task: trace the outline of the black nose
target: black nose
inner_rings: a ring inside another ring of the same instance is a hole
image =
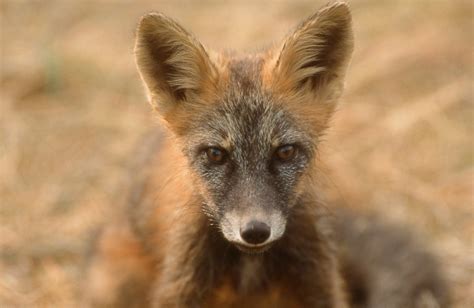
[[[253,220],[246,224],[244,228],[241,228],[240,232],[241,236],[245,242],[255,245],[263,243],[269,238],[271,231],[270,227],[266,224],[262,222]]]

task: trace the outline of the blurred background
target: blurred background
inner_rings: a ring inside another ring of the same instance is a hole
[[[140,16],[148,11],[157,10],[172,16],[193,32],[206,45],[218,49],[257,50],[276,42],[302,19],[323,5],[324,1],[142,1],[122,0],[46,1],[0,0],[1,39],[0,74],[0,307],[75,307],[87,240],[92,231],[105,221],[121,198],[121,188],[127,177],[127,167],[136,148],[145,134],[156,127],[134,64],[133,53],[134,29]],[[342,198],[357,210],[376,212],[419,233],[440,257],[453,291],[456,307],[473,307],[474,303],[473,130],[473,2],[458,0],[405,1],[353,0],[352,4],[356,45],[347,83],[347,90],[323,147],[322,160],[326,162],[328,171],[324,176],[332,184],[326,189],[330,198]]]

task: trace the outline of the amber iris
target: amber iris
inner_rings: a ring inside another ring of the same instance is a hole
[[[292,145],[283,145],[285,146],[281,146],[276,150],[275,154],[278,159],[282,161],[287,161],[293,158],[296,152],[296,150],[294,146]]]
[[[206,152],[207,156],[210,161],[214,163],[220,163],[224,161],[225,155],[225,151],[215,147],[211,147],[206,150]]]

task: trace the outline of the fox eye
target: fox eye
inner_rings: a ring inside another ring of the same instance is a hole
[[[275,155],[278,160],[283,161],[287,161],[291,159],[295,156],[296,152],[296,150],[295,146],[291,145],[284,145],[279,147],[278,147],[275,152]]]
[[[218,164],[223,163],[226,156],[226,152],[223,150],[216,147],[210,147],[205,150],[206,154],[210,162]]]

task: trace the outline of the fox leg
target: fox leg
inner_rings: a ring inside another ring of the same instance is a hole
[[[153,277],[153,264],[151,258],[147,256],[141,243],[133,233],[127,223],[108,226],[103,230],[98,239],[87,270],[86,284],[84,288],[85,292],[83,299],[87,307],[144,307],[148,306],[148,290]]]

